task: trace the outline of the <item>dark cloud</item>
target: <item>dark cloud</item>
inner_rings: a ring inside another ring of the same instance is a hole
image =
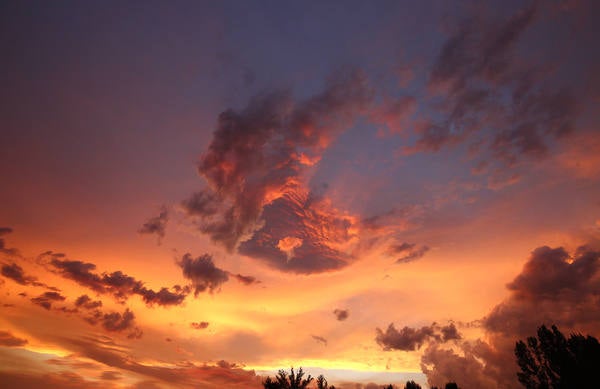
[[[140,339],[143,333],[140,328],[135,325],[135,316],[133,312],[127,308],[123,313],[113,311],[106,313],[98,309],[93,310],[82,318],[91,325],[100,324],[107,332],[127,332],[127,338],[134,339]]]
[[[331,208],[327,200],[300,189],[292,190],[291,187],[288,192],[265,207],[263,211],[264,225],[256,232],[252,238],[240,244],[239,249],[240,253],[263,261],[273,267],[284,271],[307,274],[340,269],[355,261],[354,256],[342,249],[344,245],[349,243],[356,238],[352,229],[354,225],[353,218],[342,214]]]
[[[404,263],[411,262],[418,259],[422,258],[429,250],[429,246],[422,246],[418,248],[413,250],[402,256],[396,260],[396,263]]]
[[[412,328],[406,326],[400,330],[396,329],[392,322],[388,327],[385,332],[378,328],[376,330],[377,335],[375,340],[386,351],[394,350],[413,351],[421,348],[423,344],[432,342],[443,343],[448,341],[462,339],[453,322],[445,326],[440,326],[435,323],[429,326],[424,326],[420,328]]]
[[[553,248],[543,246],[534,250],[522,271],[507,287],[511,293],[509,298],[496,306],[483,322],[484,327],[490,332],[495,334],[524,336],[528,334],[534,334],[538,326],[543,323],[555,324],[561,328],[569,328],[578,327],[588,332],[600,331],[600,313],[596,308],[600,303],[600,252],[584,246],[579,248],[571,255],[563,247]]]
[[[72,280],[83,286],[87,287],[100,294],[109,294],[119,301],[123,302],[132,295],[140,295],[145,303],[150,306],[154,305],[167,306],[178,305],[182,303],[189,292],[188,288],[183,288],[177,285],[170,289],[163,287],[157,292],[145,287],[142,281],[137,280],[133,277],[127,275],[120,271],[99,274],[95,272],[96,265],[76,260],[64,260],[51,256],[49,264],[54,268],[64,277]]]
[[[510,293],[508,297],[494,308],[480,323],[486,334],[486,342],[479,340],[472,342],[465,341],[459,344],[459,352],[440,348],[438,343],[428,348],[423,356],[422,365],[430,384],[439,384],[450,379],[456,380],[466,387],[497,388],[509,388],[517,385],[516,376],[517,367],[514,358],[515,341],[534,335],[539,326],[555,324],[565,331],[569,331],[595,334],[600,332],[600,312],[597,308],[600,304],[600,251],[584,246],[570,253],[562,247],[554,248],[543,246],[534,250],[520,273],[507,287]]]
[[[93,301],[90,297],[86,295],[81,295],[83,296],[78,297],[75,302],[76,307],[81,307],[87,309],[94,309],[98,308],[102,306],[102,301],[96,300],[98,301]]]
[[[311,335],[312,338],[316,341],[326,346],[327,346],[327,339],[323,338],[325,337],[315,335]]]
[[[422,258],[429,250],[429,246],[424,246],[418,247],[413,243],[405,243],[391,245],[387,251],[389,255],[397,256],[396,263],[404,263],[411,262],[418,259]]]
[[[59,301],[65,301],[66,297],[57,292],[51,291],[53,292],[46,292],[39,296],[31,299],[31,302],[37,305],[39,305],[48,310],[51,309],[52,303]]]
[[[236,280],[245,285],[250,285],[258,283],[262,282],[258,280],[255,277],[251,276],[247,276],[239,274],[233,274],[229,273],[229,275],[235,278]]]
[[[349,316],[349,310],[345,309],[335,309],[333,312],[333,313],[338,321],[342,321],[346,320]]]
[[[201,321],[203,322],[193,322],[189,325],[193,328],[196,329],[204,329],[208,327],[209,326],[209,322]]]
[[[10,279],[22,285],[28,285],[36,283],[37,278],[30,276],[26,276],[21,266],[15,263],[9,264],[3,264],[1,268],[1,274],[5,277]]]
[[[12,228],[6,227],[0,227],[0,254],[10,255],[8,256],[16,255],[18,254],[18,250],[14,248],[7,248],[6,245],[5,239],[1,237],[9,234],[13,232]]]
[[[182,270],[184,277],[191,281],[195,296],[207,290],[211,293],[219,290],[222,284],[228,281],[229,277],[227,272],[215,266],[211,256],[207,254],[194,258],[189,254],[185,254],[178,263]]]
[[[485,366],[481,361],[482,355],[489,355],[489,345],[478,340],[474,344],[465,343],[461,345],[461,354],[453,350],[441,348],[438,344],[433,344],[426,349],[421,359],[421,367],[423,372],[427,377],[430,386],[442,387],[446,382],[458,382],[462,388],[494,389],[505,389],[517,387],[516,372],[513,381],[506,386],[499,385],[495,378],[495,373],[492,366]],[[515,362],[511,360],[506,362],[512,364]]]
[[[60,291],[58,288],[46,285],[45,283],[39,282],[37,278],[33,276],[26,275],[22,267],[17,264],[13,262],[9,264],[2,264],[0,272],[3,276],[14,281],[22,285],[29,285],[33,286],[44,287],[48,289],[56,292]]]
[[[297,236],[292,234],[281,237],[275,241],[271,233],[281,213],[296,212],[297,206],[288,193],[302,191],[301,176],[307,166],[312,165],[318,161],[323,151],[335,137],[361,113],[371,100],[372,96],[363,73],[356,71],[341,71],[329,80],[324,91],[303,101],[297,102],[293,100],[290,93],[278,92],[258,96],[252,99],[242,111],[228,110],[220,114],[212,142],[198,165],[199,174],[206,180],[208,187],[192,196],[181,204],[188,214],[194,217],[199,230],[230,250],[234,250],[240,241],[251,239],[240,251],[245,255],[260,259],[282,270],[308,273],[338,268],[347,264],[346,258],[340,260],[340,254],[330,248],[308,240],[304,249],[306,254],[296,258],[291,266],[287,266],[286,254],[276,248],[280,239]],[[288,223],[286,232],[297,231],[304,235],[311,229],[304,220],[296,218]],[[306,211],[308,204],[304,203],[299,211]]]
[[[0,346],[9,347],[18,347],[23,346],[29,342],[25,339],[23,339],[16,337],[9,332],[5,331],[0,331]]]
[[[122,314],[117,312],[113,312],[108,314],[104,314],[102,322],[102,326],[108,331],[112,331],[117,332],[127,329],[131,328],[135,318],[134,314],[128,308]]]
[[[411,251],[415,248],[416,244],[412,243],[408,243],[404,242],[405,243],[391,245],[388,250],[391,254],[400,254],[405,253]]]
[[[169,219],[169,214],[167,208],[163,206],[158,216],[153,217],[146,221],[138,231],[138,233],[143,234],[155,234],[158,239],[158,243],[160,244],[165,235],[166,231],[167,224]]]
[[[571,90],[557,86],[547,65],[535,66],[516,56],[516,48],[528,29],[534,22],[539,11],[535,3],[517,12],[503,22],[477,16],[464,20],[444,43],[429,75],[429,89],[435,93],[430,102],[424,105],[430,112],[414,125],[418,138],[414,146],[404,149],[408,153],[419,151],[436,151],[445,146],[468,141],[475,145],[485,144],[497,161],[506,166],[515,166],[523,157],[538,158],[543,157],[553,142],[572,132],[578,111],[578,103]]]

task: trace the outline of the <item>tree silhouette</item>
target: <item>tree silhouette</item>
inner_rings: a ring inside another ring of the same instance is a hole
[[[316,381],[317,385],[317,389],[335,389],[335,386],[328,386],[327,380],[325,378],[322,374],[318,376]]]
[[[414,381],[412,379],[411,381],[407,381],[405,385],[404,389],[421,389],[421,386]]]
[[[292,366],[290,374],[288,374],[284,369],[279,370],[274,380],[269,377],[263,382],[264,389],[306,389],[310,383],[314,379],[309,374],[306,379],[303,379],[305,373],[301,366],[296,374]]]
[[[550,329],[543,325],[537,330],[537,337],[527,337],[526,342],[519,340],[516,344],[515,353],[521,372],[517,373],[519,381],[528,389],[537,389],[600,388],[600,376],[598,372],[600,365],[600,344],[596,338],[579,334],[572,334],[568,339],[554,326]]]

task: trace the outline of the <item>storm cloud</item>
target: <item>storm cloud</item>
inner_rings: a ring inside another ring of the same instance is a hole
[[[600,252],[588,246],[582,246],[570,253],[564,248],[543,246],[535,249],[521,271],[507,287],[510,294],[506,299],[494,307],[488,315],[480,322],[489,342],[481,340],[463,342],[459,344],[461,353],[441,348],[439,344],[434,344],[425,351],[422,361],[423,371],[428,377],[430,384],[439,384],[450,379],[455,379],[467,387],[497,388],[514,387],[517,367],[514,358],[515,341],[534,335],[541,324],[556,325],[562,330],[594,334],[600,333],[600,315],[597,308],[600,303]]]

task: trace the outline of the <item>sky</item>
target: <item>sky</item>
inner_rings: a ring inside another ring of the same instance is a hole
[[[596,1],[377,1],[74,2],[8,1],[0,3],[0,335],[0,381],[20,388],[262,388],[261,381],[281,368],[299,367],[344,389],[367,389],[414,380],[426,388],[455,380],[462,388],[518,388],[513,345],[544,324],[599,337],[600,329],[600,49],[597,43],[600,6]]]

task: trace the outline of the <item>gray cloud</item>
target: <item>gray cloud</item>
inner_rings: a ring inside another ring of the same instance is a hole
[[[169,219],[169,216],[167,208],[163,206],[160,211],[159,215],[151,218],[142,225],[138,231],[138,233],[143,234],[152,234],[156,235],[158,239],[158,243],[160,244],[165,235],[166,231],[167,224]]]
[[[96,300],[98,301],[93,301],[89,296],[85,295],[81,295],[81,296],[77,298],[75,302],[75,306],[87,309],[94,309],[98,308],[102,306],[102,301]]]
[[[198,171],[208,184],[207,188],[194,194],[182,203],[183,207],[194,220],[201,231],[230,250],[234,250],[241,241],[246,241],[239,251],[245,255],[260,259],[281,270],[308,273],[340,268],[347,264],[347,258],[341,258],[340,254],[323,245],[308,241],[304,249],[305,255],[297,256],[295,261],[288,265],[286,255],[276,248],[278,243],[271,235],[278,214],[297,210],[288,194],[304,191],[300,183],[300,177],[307,166],[316,163],[329,143],[370,104],[372,96],[364,75],[357,71],[340,71],[329,80],[323,92],[299,102],[293,100],[290,93],[278,92],[258,96],[252,99],[241,112],[228,110],[220,114],[212,142],[198,165]],[[302,219],[297,218],[285,229],[307,233],[307,228]],[[304,202],[301,211],[312,212]]]
[[[207,254],[194,258],[189,254],[185,254],[178,263],[182,270],[184,277],[188,279],[192,282],[192,286],[194,290],[194,295],[196,296],[200,293],[208,290],[211,294],[219,290],[222,284],[229,280],[228,272],[221,269],[215,266],[211,256]]]
[[[355,259],[352,255],[335,247],[348,242],[354,237],[351,231],[352,223],[351,219],[329,209],[324,199],[302,191],[287,193],[264,208],[262,216],[265,224],[256,231],[252,238],[240,244],[238,253],[258,259],[277,269],[288,272],[308,274],[340,269],[352,263]],[[287,250],[284,244],[290,239],[294,243]]]
[[[333,313],[338,321],[342,321],[346,320],[349,316],[349,310],[347,309],[335,309],[333,312]]]
[[[515,167],[522,158],[540,158],[546,155],[553,142],[561,140],[574,130],[574,125],[579,109],[578,101],[569,89],[557,86],[547,65],[534,66],[516,56],[516,47],[527,31],[537,19],[538,12],[537,1],[502,21],[477,16],[464,20],[444,43],[430,72],[428,85],[434,96],[429,103],[424,103],[427,113],[416,123],[415,128],[418,138],[414,145],[405,149],[407,153],[419,151],[437,151],[443,147],[468,141],[472,146],[483,144],[501,166]]]
[[[388,249],[388,254],[398,256],[395,263],[405,263],[414,261],[421,258],[431,249],[427,246],[422,246],[418,247],[413,243],[405,243],[391,245]]]
[[[7,235],[13,232],[13,229],[8,227],[0,227],[0,252],[1,254],[10,255],[16,255],[18,254],[18,250],[14,248],[7,248],[6,246],[6,242],[3,236]]]
[[[325,337],[315,335],[311,335],[312,338],[316,341],[324,345],[325,346],[327,346],[327,339],[323,338]]]
[[[421,348],[423,344],[431,342],[443,343],[448,341],[462,339],[453,322],[445,326],[440,326],[435,323],[429,326],[424,326],[420,328],[412,328],[406,326],[400,330],[396,329],[392,322],[384,332],[378,328],[376,330],[377,335],[375,340],[386,351],[394,350],[413,351]]]
[[[209,326],[209,322],[201,321],[203,322],[194,322],[190,323],[190,326],[195,329],[204,329],[208,327]]]
[[[74,281],[83,286],[87,287],[100,294],[109,294],[119,301],[124,301],[132,295],[139,295],[148,306],[156,305],[165,306],[178,305],[182,303],[189,292],[189,290],[176,285],[170,289],[163,287],[157,292],[145,287],[142,281],[137,280],[133,277],[127,275],[120,271],[99,274],[95,272],[96,268],[95,264],[74,260],[61,259],[50,253],[44,253],[50,257],[49,265],[58,271],[61,276]]]
[[[44,308],[50,310],[53,302],[64,301],[66,297],[57,292],[51,291],[53,292],[46,292],[39,296],[31,299],[31,302]]]
[[[486,342],[481,340],[458,343],[460,352],[442,349],[439,344],[432,344],[423,355],[422,366],[430,384],[439,384],[450,379],[456,380],[466,387],[497,388],[509,388],[517,386],[514,350],[516,340],[534,335],[539,326],[556,324],[564,331],[569,331],[595,334],[600,331],[600,313],[597,308],[600,304],[600,252],[584,245],[571,253],[561,247],[553,248],[542,246],[534,250],[522,270],[507,287],[510,294],[506,299],[494,307],[488,315],[481,320],[481,325],[486,334]]]

